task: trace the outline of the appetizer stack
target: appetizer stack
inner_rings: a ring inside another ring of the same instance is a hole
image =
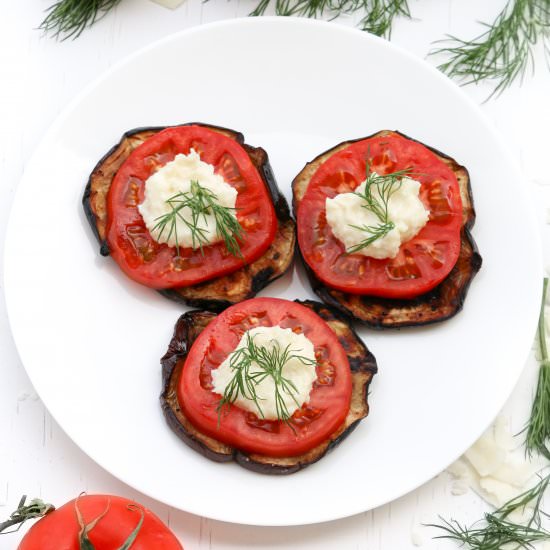
[[[462,307],[470,282],[481,266],[481,259],[470,231],[476,219],[467,169],[448,156],[396,132],[382,131],[367,138],[345,142],[322,154],[306,165],[293,181],[293,192],[300,248],[314,291],[325,302],[373,328],[391,328],[438,322],[455,315]]]
[[[380,329],[431,323],[451,317],[461,309],[470,282],[482,264],[470,231],[475,218],[468,171],[452,159],[397,132],[383,131],[366,138],[343,143],[309,161],[292,183],[295,223],[278,188],[265,150],[245,144],[241,133],[211,125],[189,124],[174,127],[131,130],[101,160],[91,174],[83,199],[85,211],[100,244],[101,255],[111,255],[127,276],[176,300],[201,309],[185,312],[178,320],[167,352],[162,359],[163,381],[161,403],[168,425],[190,447],[216,462],[232,461],[260,473],[290,474],[312,464],[341,442],[368,413],[367,391],[378,366],[374,357],[352,328],[353,320]],[[314,291],[324,303],[253,297],[256,293],[291,268],[296,239]]]

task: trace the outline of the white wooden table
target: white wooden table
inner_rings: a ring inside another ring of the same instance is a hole
[[[420,524],[437,520],[438,514],[468,522],[479,518],[486,507],[472,492],[462,496],[451,495],[449,476],[443,473],[419,489],[386,506],[347,519],[319,525],[287,528],[263,528],[227,524],[187,514],[146,498],[109,475],[87,457],[68,438],[48,414],[26,375],[10,335],[3,294],[0,294],[0,517],[8,516],[22,495],[37,496],[60,505],[83,491],[113,493],[135,498],[156,512],[175,531],[187,550],[207,549],[364,549],[455,548],[451,543],[431,540],[436,533]],[[124,0],[116,10],[75,41],[59,42],[44,37],[35,30],[52,0],[28,0],[23,2],[0,0],[0,225],[0,258],[3,258],[4,238],[10,206],[25,164],[52,121],[79,90],[125,56],[170,33],[207,22],[246,15],[254,6],[253,0],[189,0],[174,12],[145,0]],[[482,107],[509,142],[511,153],[519,160],[526,180],[517,184],[528,186],[539,214],[547,270],[550,266],[550,170],[549,166],[550,78],[541,51],[537,53],[538,73]],[[468,38],[480,30],[475,20],[490,20],[503,7],[505,0],[410,0],[415,21],[398,21],[392,40],[424,59],[432,42],[447,32]],[[523,375],[503,412],[518,431],[527,419],[536,372],[536,363],[532,353]],[[480,104],[490,91],[489,87],[465,88],[465,92]],[[25,529],[17,534],[0,538],[0,550],[15,548]],[[340,24],[354,24],[351,18],[338,20]]]

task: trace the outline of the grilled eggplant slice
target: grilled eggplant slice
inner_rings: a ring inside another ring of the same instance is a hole
[[[377,369],[376,360],[354,331],[347,320],[338,312],[327,306],[313,301],[302,301],[297,302],[313,310],[327,323],[337,336],[348,357],[352,373],[352,396],[349,412],[342,425],[324,442],[303,455],[285,458],[271,457],[255,454],[249,454],[227,445],[202,433],[187,419],[179,405],[177,395],[178,381],[189,350],[195,340],[205,327],[216,317],[215,313],[207,311],[191,311],[182,315],[176,323],[173,336],[166,353],[161,359],[163,386],[160,401],[167,423],[180,439],[202,455],[216,462],[224,462],[235,461],[243,467],[259,473],[281,475],[294,473],[317,461],[336,446],[356,428],[360,420],[366,417],[369,411],[368,400],[368,388]]]
[[[270,194],[275,210],[278,222],[278,228],[273,242],[264,254],[255,261],[230,274],[192,286],[175,288],[158,291],[165,296],[191,306],[205,308],[215,311],[220,311],[233,304],[253,296],[260,290],[284,274],[290,266],[294,257],[295,239],[295,224],[290,215],[288,204],[278,188],[265,151],[245,144],[243,135],[235,131],[210,125],[200,124],[202,126],[220,133],[233,139],[243,147],[258,170]],[[105,256],[110,255],[106,237],[107,215],[107,196],[115,174],[133,150],[165,127],[136,128],[125,133],[118,144],[112,147],[95,167],[90,176],[83,197],[83,205],[88,220],[100,244],[100,253]]]
[[[463,209],[461,236],[461,246],[458,260],[448,276],[438,285],[430,291],[413,299],[394,299],[348,293],[332,288],[320,281],[304,261],[309,280],[314,291],[323,301],[354,319],[374,328],[396,328],[419,325],[424,325],[442,321],[452,317],[462,309],[471,281],[480,268],[482,260],[470,231],[475,222],[475,212],[469,175],[467,169],[445,154],[427,145],[422,144],[430,150],[441,160],[447,164],[456,175],[459,186]],[[296,215],[298,205],[304,196],[312,176],[323,162],[334,154],[355,142],[366,138],[342,143],[320,155],[306,165],[293,181],[293,208]],[[401,133],[384,130],[367,137],[389,136],[397,134],[411,141],[415,140]]]

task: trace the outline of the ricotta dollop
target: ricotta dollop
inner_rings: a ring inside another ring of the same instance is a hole
[[[201,186],[210,190],[216,197],[215,201],[222,206],[234,208],[236,203],[237,191],[223,179],[221,175],[214,173],[214,166],[201,160],[200,155],[192,148],[188,154],[179,154],[171,161],[165,164],[145,181],[144,201],[137,207],[153,239],[160,243],[165,243],[172,246],[199,248],[199,243],[193,239],[193,234],[186,222],[190,222],[192,218],[192,210],[186,206],[179,211],[181,218],[177,217],[175,223],[175,231],[170,232],[170,225],[161,232],[160,228],[156,227],[161,217],[171,212],[172,208],[167,201],[180,193],[189,193],[191,188],[191,181],[199,182]],[[212,213],[208,212],[200,215],[196,223],[198,229],[204,237],[202,244],[212,244],[220,241],[224,238],[217,233],[215,219]]]
[[[403,177],[399,186],[390,196],[388,203],[388,218],[396,226],[387,233],[370,244],[354,253],[379,259],[390,258],[395,258],[402,243],[406,242],[414,237],[427,224],[429,217],[429,212],[419,198],[420,182],[408,177]],[[338,194],[333,198],[326,198],[326,219],[335,237],[345,245],[346,250],[350,250],[368,238],[369,233],[355,226],[369,226],[374,227],[380,224],[380,220],[375,213],[364,207],[366,201],[357,195],[364,193],[367,179],[352,192]],[[378,185],[372,185],[372,194],[375,199],[379,199],[380,195]]]
[[[231,361],[239,349],[246,347],[250,337],[256,347],[264,347],[268,352],[277,347],[282,351],[288,346],[291,352],[289,359],[282,368],[282,376],[293,383],[295,387],[290,394],[279,387],[281,396],[290,416],[304,404],[309,401],[309,395],[316,377],[314,344],[303,334],[296,334],[289,328],[283,328],[279,326],[271,327],[255,327],[245,332],[235,350],[222,362],[218,368],[212,371],[213,392],[222,396],[235,374],[235,369],[231,367]],[[256,396],[261,410],[261,415],[255,402],[239,393],[234,403],[240,408],[253,413],[264,419],[274,420],[278,419],[275,397],[275,382],[272,376],[266,376],[255,385]],[[249,375],[266,372],[263,368],[254,361],[249,368]],[[307,358],[307,362],[300,360],[296,356]]]

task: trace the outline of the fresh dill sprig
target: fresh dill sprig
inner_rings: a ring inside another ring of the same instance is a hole
[[[538,452],[550,460],[550,451],[548,448],[548,441],[550,438],[550,360],[546,340],[545,315],[545,306],[548,287],[548,277],[543,280],[543,293],[537,333],[540,356],[540,363],[538,381],[535,396],[533,402],[529,421],[527,427],[526,444],[526,452],[530,455],[534,452]]]
[[[360,11],[366,13],[357,25],[363,30],[381,36],[390,37],[393,21],[398,16],[411,17],[407,0],[275,0],[275,14],[285,16],[305,16],[311,18],[316,18],[327,14],[335,18],[342,14],[350,14]],[[261,0],[250,15],[255,16],[264,15],[272,0]]]
[[[432,51],[431,54],[443,54],[450,58],[438,67],[450,76],[461,79],[463,84],[476,83],[485,80],[494,80],[498,83],[490,97],[495,94],[499,94],[518,78],[522,79],[529,64],[534,68],[533,48],[541,40],[550,63],[550,6],[548,0],[509,0],[492,24],[484,23],[485,31],[474,39],[466,40],[453,36],[438,42],[448,44]],[[363,12],[357,27],[373,34],[390,38],[395,19],[400,16],[411,19],[408,0],[273,0],[260,0],[250,16],[262,16],[273,3],[276,15],[317,18],[327,15],[331,18]],[[114,8],[121,0],[60,0],[47,9],[47,14],[39,28],[59,39],[75,38]]]
[[[204,255],[203,246],[208,244],[208,232],[198,224],[201,218],[207,223],[207,214],[213,214],[217,233],[222,238],[229,253],[234,256],[242,257],[239,242],[243,237],[243,230],[234,214],[236,209],[218,204],[217,195],[207,188],[200,185],[199,181],[191,180],[189,192],[180,192],[170,198],[165,202],[172,208],[169,212],[155,219],[156,223],[151,232],[157,232],[156,239],[159,240],[167,228],[168,230],[167,240],[174,236],[177,252],[179,255],[179,245],[177,233],[177,224],[178,220],[184,223],[191,231],[193,249],[199,248]],[[182,211],[186,207],[192,212],[190,218],[186,217]]]
[[[367,176],[363,192],[354,194],[360,197],[363,201],[362,207],[375,214],[379,221],[378,225],[364,225],[360,226],[350,224],[351,227],[358,229],[367,233],[367,237],[362,241],[356,245],[346,250],[346,254],[353,254],[370,245],[377,240],[382,238],[395,228],[395,224],[389,219],[388,210],[389,200],[394,193],[399,190],[402,184],[402,178],[411,175],[412,171],[408,168],[383,175],[380,175],[375,172],[371,172],[370,165],[367,160],[367,165],[366,170]]]
[[[445,54],[451,58],[438,67],[450,76],[463,80],[462,84],[478,83],[483,80],[493,80],[498,83],[491,95],[499,94],[518,78],[523,79],[528,66],[534,67],[533,49],[539,40],[543,42],[548,61],[550,58],[550,2],[546,0],[509,0],[492,24],[484,23],[485,31],[474,39],[464,40],[451,35],[442,43],[448,42],[448,46],[433,50],[431,54]]]
[[[360,226],[354,225],[349,225],[354,228],[366,232],[369,236],[358,244],[347,250],[347,254],[352,254],[357,252],[362,249],[367,247],[377,240],[382,238],[388,234],[396,225],[390,220],[389,222],[383,222],[374,226],[364,225]]]
[[[91,26],[105,15],[121,1],[119,0],[60,0],[51,6],[46,10],[48,14],[42,22],[39,27],[43,32],[51,34],[58,39],[65,40],[69,38],[76,39],[86,28]]]
[[[480,550],[499,550],[503,548],[508,548],[507,544],[516,544],[512,548],[523,549],[534,549],[533,543],[539,541],[550,540],[550,532],[541,526],[541,514],[547,516],[540,509],[542,499],[550,480],[550,474],[540,480],[535,486],[507,502],[492,513],[486,513],[483,520],[478,521],[469,527],[453,519],[447,520],[440,516],[441,524],[429,524],[425,526],[439,529],[447,533],[433,538],[454,540],[464,548]],[[526,524],[515,523],[509,516],[516,511],[523,513],[528,510],[531,505],[533,510]]]
[[[219,422],[224,408],[234,403],[240,396],[254,402],[260,418],[265,418],[260,402],[262,398],[258,396],[256,389],[259,384],[268,377],[272,378],[274,385],[274,393],[276,413],[278,419],[292,426],[292,419],[283,394],[290,396],[297,406],[301,406],[296,399],[298,390],[294,383],[283,375],[284,366],[290,361],[295,359],[306,365],[315,365],[317,361],[296,353],[300,350],[292,350],[290,344],[282,348],[275,339],[271,348],[256,344],[253,337],[247,332],[244,346],[237,349],[231,356],[229,367],[233,372],[233,376],[225,389],[217,408]]]

